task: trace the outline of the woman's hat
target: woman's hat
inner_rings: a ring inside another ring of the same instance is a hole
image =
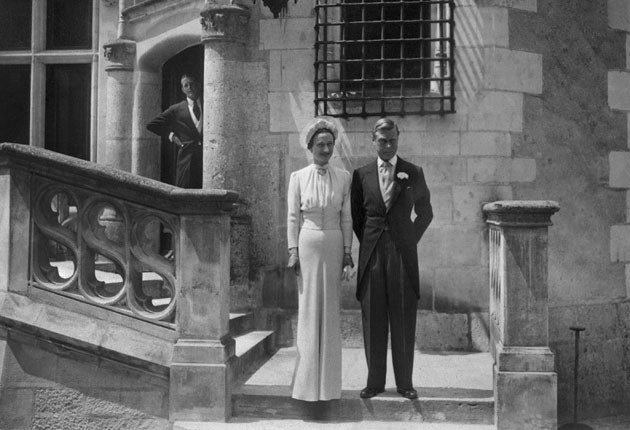
[[[316,117],[305,127],[305,131],[304,144],[307,148],[309,143],[315,134],[319,131],[323,129],[329,130],[332,134],[335,140],[337,139],[338,135],[338,129],[334,122],[330,119],[326,117]]]

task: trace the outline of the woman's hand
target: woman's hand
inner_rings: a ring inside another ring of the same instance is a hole
[[[342,265],[343,269],[342,276],[342,280],[350,281],[350,279],[354,276],[354,272],[353,272],[349,269],[354,268],[354,265],[352,257],[350,253],[344,253],[343,261]]]
[[[297,248],[290,248],[289,251],[289,258],[288,262],[287,267],[293,269],[293,270],[297,276],[299,276],[300,270],[300,266]]]

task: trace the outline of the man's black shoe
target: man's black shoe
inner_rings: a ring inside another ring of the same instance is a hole
[[[413,400],[418,398],[418,396],[417,391],[413,388],[408,389],[404,389],[398,388],[397,391],[402,396],[408,399]]]
[[[361,398],[366,399],[371,398],[379,394],[384,392],[384,389],[378,389],[367,387],[362,390],[361,389],[360,396]]]

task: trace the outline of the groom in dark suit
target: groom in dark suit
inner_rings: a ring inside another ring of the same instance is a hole
[[[171,106],[147,124],[147,130],[166,138],[178,147],[176,167],[176,176],[175,185],[182,188],[202,188],[203,144],[202,132],[203,128],[202,117],[202,88],[198,81],[190,75],[183,75],[181,79],[182,91],[187,99]]]
[[[399,129],[391,119],[383,118],[377,121],[372,132],[372,142],[378,156],[376,160],[354,171],[351,189],[351,205],[354,230],[360,242],[356,298],[361,302],[365,351],[368,365],[367,385],[360,393],[361,398],[371,398],[385,390],[388,331],[391,331],[391,345],[394,371],[398,394],[409,399],[417,399],[417,392],[413,387],[412,378],[415,343],[415,331],[419,285],[417,245],[433,217],[429,191],[421,168],[397,156]]]

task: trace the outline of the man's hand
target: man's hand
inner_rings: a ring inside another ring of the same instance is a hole
[[[173,134],[171,141],[177,146],[181,148],[182,148],[185,146],[177,135]]]
[[[293,270],[298,277],[300,273],[300,265],[297,248],[292,248],[290,249],[289,250],[289,258],[288,262],[287,267],[293,269]]]

